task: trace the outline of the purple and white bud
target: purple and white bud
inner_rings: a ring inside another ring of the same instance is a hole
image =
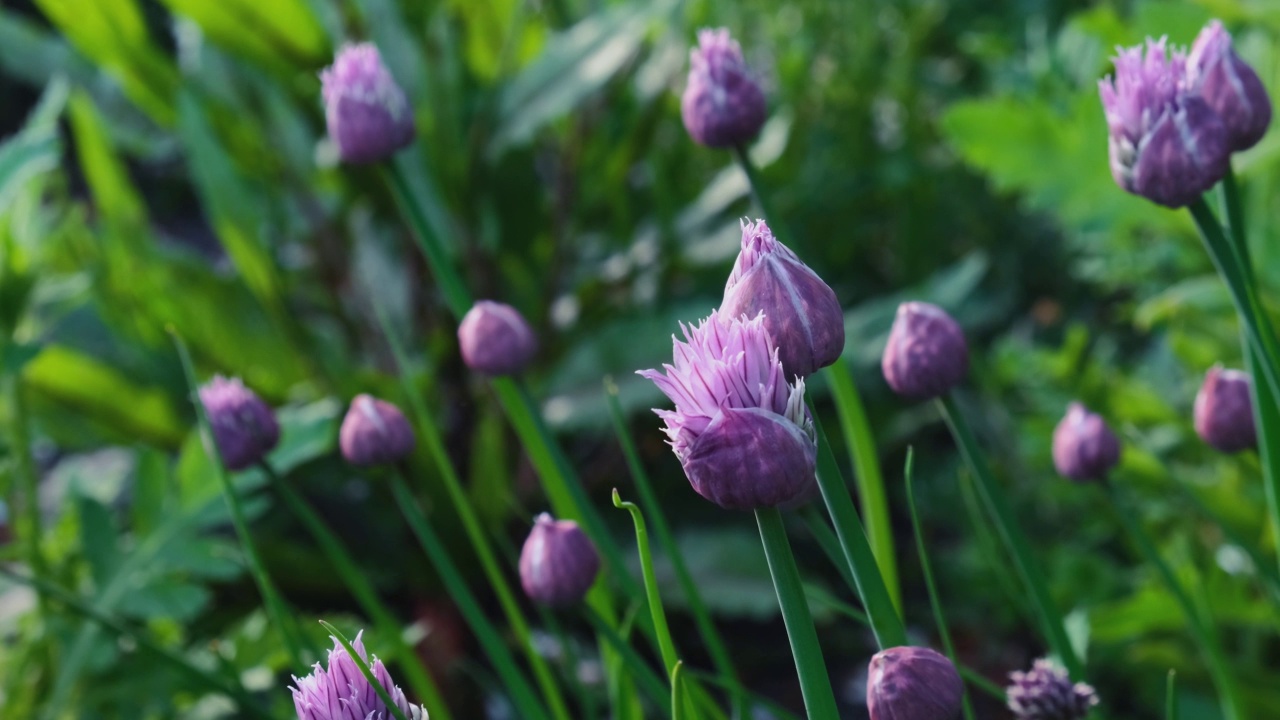
[[[499,376],[517,374],[527,368],[537,351],[537,341],[532,329],[516,309],[509,305],[482,299],[463,317],[458,329],[458,337],[461,354],[465,364],[472,370],[488,376]]]
[[[1250,378],[1247,373],[1215,366],[1209,370],[1195,400],[1194,407],[1194,425],[1197,433],[1207,444],[1224,453],[1234,453],[1258,446],[1252,406]]]
[[[691,51],[691,67],[681,103],[682,119],[689,134],[698,143],[711,148],[730,148],[746,144],[758,134],[766,119],[766,102],[764,94],[756,78],[746,65],[739,44],[731,38],[727,29],[703,29],[698,32],[699,46]]]
[[[1228,170],[1230,148],[1226,126],[1204,98],[1187,88],[1185,54],[1180,51],[1168,51],[1163,37],[1158,41],[1148,39],[1144,55],[1143,47],[1121,48],[1114,59],[1115,74],[1100,81],[1099,88],[1109,130],[1109,155],[1113,177],[1123,189],[1170,208],[1182,208],[1197,199],[1220,180]]]
[[[316,663],[311,674],[301,678],[294,676],[293,698],[298,720],[393,720],[395,715],[382,700],[345,648],[334,638],[334,648],[328,652],[327,669]],[[397,708],[410,720],[427,720],[426,708],[410,704],[401,689],[396,686],[383,663],[375,657],[370,665],[360,633],[351,645],[365,662]]]
[[[1072,683],[1067,673],[1046,659],[1035,660],[1032,670],[1025,672],[1013,671],[1010,675],[1012,683],[1007,689],[1008,707],[1014,714],[1017,720],[1084,720],[1091,710],[1099,701],[1093,688],[1085,683]]]
[[[870,662],[867,692],[867,705],[871,720],[956,720],[961,713],[963,696],[963,683],[955,667],[948,658],[932,649],[906,646],[886,649],[876,654]]]
[[[413,429],[401,411],[395,405],[362,393],[354,398],[342,423],[339,436],[339,445],[343,456],[350,464],[358,466],[370,466],[395,463],[411,454],[415,445]]]
[[[554,520],[547,512],[539,515],[522,549],[519,562],[519,570],[522,586],[531,599],[547,605],[560,606],[576,603],[584,598],[594,583],[600,567],[600,559],[594,544],[573,520]]]
[[[258,463],[275,447],[279,440],[280,430],[273,411],[258,395],[248,388],[237,378],[227,379],[219,374],[199,389],[199,395],[214,436],[215,443],[224,465],[228,470],[239,471]]]
[[[1191,91],[1202,97],[1221,119],[1226,128],[1229,146],[1232,151],[1245,150],[1257,144],[1266,133],[1272,117],[1272,105],[1266,90],[1256,72],[1235,53],[1231,35],[1225,31],[1220,21],[1212,20],[1197,36],[1187,60],[1187,83]]]
[[[787,385],[778,352],[765,328],[766,316],[727,316],[716,310],[698,326],[683,326],[685,341],[674,340],[674,365],[663,365],[663,371],[645,370],[638,374],[653,381],[676,405],[675,411],[654,410],[666,423],[665,433],[695,492],[726,509],[753,510],[772,507],[791,508],[813,499],[816,493],[816,437],[803,400],[805,382],[797,377],[794,385]]]
[[[969,366],[968,348],[963,332],[958,323],[940,307],[922,302],[909,302],[899,305],[882,358],[882,371],[887,382],[897,394],[912,400],[924,400],[939,397],[947,393],[966,376]]]
[[[844,347],[845,335],[843,311],[833,290],[791,250],[775,238],[763,219],[753,222],[743,220],[741,249],[727,283],[719,312],[726,317],[746,316],[753,317],[763,311],[765,327],[777,347],[780,360],[787,377],[808,376],[838,359]]]
[[[1077,482],[1106,479],[1107,474],[1119,463],[1121,447],[1118,439],[1100,415],[1089,412],[1081,403],[1071,402],[1066,414],[1054,430],[1052,451],[1055,467],[1061,475]]]
[[[344,45],[339,51],[332,65],[321,72],[322,90],[328,132],[343,162],[357,164],[377,162],[388,158],[414,141],[415,128],[412,108],[406,95],[384,64],[377,48],[371,43]]]

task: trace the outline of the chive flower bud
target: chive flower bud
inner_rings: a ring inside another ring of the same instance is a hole
[[[1194,42],[1187,60],[1187,83],[1191,91],[1201,96],[1225,124],[1230,149],[1235,152],[1255,146],[1265,134],[1272,118],[1272,105],[1266,90],[1256,72],[1235,53],[1231,35],[1225,31],[1220,21],[1215,20],[1201,30]]]
[[[1208,371],[1194,402],[1194,425],[1197,433],[1207,444],[1224,453],[1234,453],[1257,446],[1257,438],[1252,407],[1250,378],[1247,373],[1215,366]]]
[[[1066,414],[1054,430],[1052,451],[1054,463],[1059,474],[1077,482],[1105,479],[1106,475],[1118,464],[1121,451],[1119,440],[1100,415],[1088,411],[1082,403],[1072,402]]]
[[[763,311],[765,328],[775,343],[786,377],[807,376],[836,361],[844,349],[845,333],[843,312],[833,290],[791,250],[775,238],[764,220],[752,222],[743,220],[741,249],[727,283],[719,312],[724,316],[733,317],[745,314],[750,318]]]
[[[233,471],[243,470],[261,461],[278,443],[280,432],[273,410],[255,393],[246,387],[239,378],[229,379],[218,375],[199,389],[199,395],[211,428],[218,451],[226,468]]]
[[[899,305],[882,358],[882,371],[887,382],[897,394],[912,400],[924,400],[936,398],[947,393],[965,377],[969,367],[968,347],[963,332],[958,323],[940,307],[922,302],[909,302]]]
[[[316,663],[311,674],[301,678],[293,677],[295,685],[291,688],[298,720],[393,720],[395,715],[379,696],[345,648],[335,639],[333,649],[328,652],[327,669]],[[370,665],[370,670],[397,708],[410,720],[424,720],[428,717],[424,707],[409,704],[402,690],[395,685],[384,664],[375,657]],[[369,664],[360,633],[351,644],[361,658]]]
[[[665,433],[695,492],[726,509],[752,510],[771,507],[789,508],[810,500],[816,492],[816,437],[804,403],[804,381],[797,378],[794,385],[787,385],[777,349],[765,328],[766,316],[727,316],[715,310],[697,326],[682,326],[686,341],[674,340],[674,365],[663,365],[663,372],[645,369],[638,374],[653,381],[675,404],[675,411],[654,410],[666,423]]]
[[[537,350],[536,338],[529,325],[516,309],[509,305],[482,299],[463,317],[458,329],[458,339],[463,360],[468,367],[475,371],[488,376],[512,375],[521,372],[530,364]]]
[[[957,670],[947,657],[929,648],[904,646],[886,649],[876,654],[870,662],[867,692],[867,702],[870,720],[957,720],[962,708],[963,684]]]
[[[535,524],[524,544],[519,561],[519,571],[522,585],[527,595],[535,601],[552,606],[563,606],[578,602],[584,598],[594,583],[600,567],[600,559],[594,544],[573,520],[556,520],[546,513],[542,513],[535,520]]]
[[[321,72],[322,90],[328,132],[343,162],[357,164],[372,163],[387,159],[414,141],[415,128],[412,108],[404,91],[396,82],[383,62],[378,49],[371,43],[344,45],[339,51],[332,65]]]
[[[730,148],[747,143],[758,134],[766,118],[766,102],[764,94],[756,78],[746,65],[739,44],[731,38],[728,29],[703,29],[698,32],[699,45],[691,51],[691,67],[681,103],[682,119],[689,134],[699,144],[713,148]]]
[[[358,466],[370,466],[394,463],[411,454],[415,444],[413,429],[401,411],[395,405],[362,393],[354,398],[340,428],[339,445],[343,456],[350,464]]]
[[[1032,670],[1025,672],[1014,671],[1010,675],[1012,683],[1007,689],[1008,707],[1018,720],[1084,720],[1092,707],[1097,705],[1099,701],[1093,688],[1085,683],[1072,683],[1067,673],[1046,659],[1035,660]]]

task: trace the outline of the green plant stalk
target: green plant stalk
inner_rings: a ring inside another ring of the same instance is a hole
[[[1045,580],[1031,553],[1030,547],[1001,488],[997,484],[963,414],[950,394],[938,398],[938,407],[952,434],[966,463],[975,479],[978,490],[993,519],[999,534],[1030,595],[1032,607],[1052,649],[1062,661],[1072,678],[1079,680],[1083,678],[1083,667],[1068,638],[1061,615],[1054,604]]]
[[[764,708],[768,711],[770,717],[779,720],[799,720],[798,716],[768,698],[744,688],[739,684],[735,687],[728,684],[724,678],[694,669],[685,670],[692,677],[713,686],[718,687],[730,693],[737,693],[741,702]]]
[[[895,608],[902,614],[901,593],[888,502],[874,438],[858,391],[845,361],[843,356],[823,371],[831,389],[841,428],[849,453],[869,541]]]
[[[17,516],[22,519],[22,525],[17,528],[21,537],[26,562],[37,577],[45,577],[49,572],[40,545],[43,529],[39,500],[39,477],[32,457],[27,408],[21,376],[17,371],[6,376],[6,389],[9,399],[10,435],[9,440],[21,503]],[[44,616],[43,595],[40,595],[41,615]]]
[[[1205,656],[1209,671],[1218,692],[1220,705],[1224,720],[1243,720],[1244,716],[1238,690],[1215,632],[1200,614],[1183,586],[1179,581],[1137,519],[1137,511],[1124,502],[1118,489],[1113,483],[1106,483],[1117,517],[1138,546],[1145,558],[1156,570],[1169,591],[1174,597],[1184,615],[1190,629]]]
[[[37,576],[22,576],[0,564],[0,574],[15,582],[32,588],[42,597],[49,598],[60,603],[76,614],[113,632],[119,637],[132,639],[142,648],[155,655],[174,668],[213,691],[220,692],[235,700],[242,711],[262,720],[272,720],[272,715],[251,697],[240,685],[232,683],[197,666],[181,655],[163,646],[143,631],[131,628],[124,623],[91,607],[69,591]]]
[[[329,563],[382,635],[394,643],[394,657],[402,660],[409,684],[419,699],[427,708],[432,717],[453,718],[436,684],[421,660],[405,640],[399,622],[378,596],[375,589],[342,543],[300,494],[291,487],[265,459],[259,465],[291,511],[307,529],[320,547]]]
[[[358,653],[347,638],[333,625],[321,619],[320,623],[342,646],[356,665],[365,679],[375,692],[380,700],[394,716],[398,720],[408,720],[405,714],[392,699],[387,690],[375,676],[365,659]]]
[[[500,676],[503,683],[512,694],[517,707],[536,720],[548,720],[550,715],[518,668],[508,649],[503,643],[499,634],[486,617],[443,544],[430,525],[404,479],[403,472],[398,469],[391,475],[391,485],[394,496],[411,529],[437,571],[447,591],[455,602]]]
[[[638,506],[633,503],[622,501],[617,488],[612,491],[612,502],[615,507],[629,512],[635,528],[637,547],[647,599],[655,629],[662,659],[668,673],[673,673],[679,660],[669,629],[661,599],[654,570],[645,520]]]
[[[837,571],[848,587],[857,593],[857,583],[844,556],[839,540],[823,515],[817,508],[811,506],[802,511],[802,519],[807,529],[831,564]],[[863,621],[870,626],[870,619],[863,615]]]
[[[768,564],[773,580],[792,650],[807,714],[811,720],[838,720],[839,716],[834,695],[818,638],[808,607],[798,568],[792,553],[780,512],[771,508],[755,512]]]
[[[199,432],[203,446],[214,468],[230,510],[233,524],[247,561],[252,576],[263,598],[267,612],[276,626],[295,669],[307,668],[302,655],[302,635],[269,576],[254,545],[242,507],[216,445],[203,404],[198,395],[198,386],[192,361],[186,345],[176,332],[171,332],[179,356],[197,417]]]
[[[738,145],[733,148],[735,160],[747,178],[752,199],[760,212],[770,225],[781,222],[781,218],[772,211],[772,207],[767,204],[766,196],[762,191],[762,184],[757,170],[751,160],[746,146]]]
[[[1176,671],[1171,668],[1167,676],[1166,697],[1166,709],[1165,716],[1166,720],[1177,720],[1176,687]]]
[[[634,674],[634,679],[650,700],[660,707],[669,700],[666,685],[662,679],[619,633],[614,627],[592,608],[588,607],[582,610],[586,618],[606,644],[613,648],[624,663]]]
[[[987,562],[992,573],[1004,594],[1007,602],[1016,608],[1019,614],[1026,621],[1033,624],[1037,621],[1031,611],[1026,605],[1025,595],[1018,590],[1018,582],[1012,576],[1000,550],[1000,542],[991,531],[989,524],[985,519],[981,503],[969,473],[963,472],[958,474],[958,483],[964,508],[982,556]]]
[[[690,720],[690,716],[685,712],[686,702],[684,698],[684,675],[682,671],[683,665],[682,661],[677,661],[670,672],[671,682],[671,708],[672,720]]]
[[[1179,483],[1184,495],[1197,509],[1202,514],[1219,529],[1230,542],[1246,553],[1257,572],[1261,583],[1271,596],[1276,604],[1280,606],[1280,574],[1263,555],[1254,542],[1245,538],[1219,515],[1205,504],[1191,489]]]

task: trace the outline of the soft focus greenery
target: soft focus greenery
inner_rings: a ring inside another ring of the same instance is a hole
[[[19,513],[24,462],[40,473],[40,576],[149,635],[205,671],[241,685],[280,718],[291,717],[290,664],[245,567],[212,464],[204,452],[169,328],[189,344],[200,374],[237,375],[280,409],[284,438],[271,463],[311,501],[407,627],[457,717],[519,717],[398,512],[384,477],[350,470],[336,453],[337,424],[354,394],[367,391],[407,407],[378,311],[409,339],[414,384],[439,426],[484,525],[513,557],[535,514],[547,508],[531,467],[488,386],[460,363],[452,321],[383,180],[375,169],[339,166],[325,133],[317,74],[344,40],[373,40],[415,105],[420,140],[397,158],[476,295],[515,304],[537,328],[542,349],[528,383],[619,542],[634,543],[630,518],[610,507],[610,490],[637,498],[601,385],[610,376],[667,518],[748,688],[798,712],[799,686],[751,515],[720,510],[692,493],[649,410],[668,401],[633,371],[666,362],[677,321],[697,320],[717,304],[739,240],[739,217],[759,214],[731,154],[695,146],[679,121],[679,94],[697,28],[728,26],[766,82],[772,114],[751,152],[770,198],[774,230],[833,286],[847,311],[847,356],[867,405],[886,476],[908,629],[917,644],[940,644],[912,535],[901,465],[910,446],[925,542],[959,659],[997,684],[1047,651],[1016,578],[974,505],[972,487],[933,404],[908,405],[890,394],[877,365],[894,309],[905,298],[945,305],[967,329],[974,371],[958,398],[1022,522],[1109,718],[1164,718],[1167,671],[1176,669],[1179,717],[1215,720],[1220,713],[1205,663],[1174,599],[1124,534],[1105,491],[1058,478],[1048,452],[1053,428],[1073,398],[1106,416],[1126,445],[1118,475],[1166,559],[1216,627],[1252,718],[1280,717],[1280,582],[1256,455],[1221,456],[1200,442],[1190,425],[1193,396],[1209,365],[1243,366],[1232,302],[1196,239],[1191,218],[1121,192],[1110,178],[1097,85],[1114,47],[1157,35],[1185,45],[1210,17],[1222,17],[1274,96],[1280,95],[1280,6],[1270,0],[798,0],[794,2],[675,0],[19,0],[0,6],[0,487],[19,537],[30,537],[36,518]],[[216,718],[235,712],[231,701],[61,604],[0,578],[0,715],[6,718]],[[326,647],[323,617],[385,656],[393,652],[256,469],[235,476],[265,564],[314,641]],[[1280,285],[1280,133],[1236,158],[1261,286],[1273,305]],[[868,628],[816,601],[812,609],[843,713],[862,719],[866,663],[876,649]],[[588,622],[571,614],[531,616],[564,685],[606,702]],[[668,557],[653,560],[690,686],[711,665]],[[853,596],[797,517],[786,518],[806,583],[848,602]],[[490,616],[501,616],[454,515],[431,517]],[[424,447],[410,464],[431,509],[447,499]],[[810,382],[840,460],[847,458],[823,382]],[[1006,718],[997,701],[974,694],[979,718]],[[20,542],[0,548],[0,561],[31,564]]]

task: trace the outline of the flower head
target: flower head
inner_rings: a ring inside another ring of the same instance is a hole
[[[905,646],[886,649],[875,655],[870,662],[867,692],[867,704],[871,720],[955,720],[961,713],[963,690],[962,681],[952,662],[946,657],[929,648]]]
[[[969,368],[968,348],[963,332],[958,323],[940,307],[923,302],[907,302],[899,306],[882,358],[882,371],[887,382],[896,393],[909,399],[920,400],[936,398],[946,393],[963,379]]]
[[[845,336],[843,312],[833,290],[790,249],[776,239],[764,221],[751,222],[743,220],[741,249],[727,283],[719,312],[726,317],[764,313],[766,329],[776,345],[781,363],[787,376],[807,376],[834,362],[843,351]]]
[[[1194,423],[1197,434],[1209,445],[1224,453],[1233,453],[1258,446],[1253,414],[1249,374],[1216,366],[1209,370],[1195,400],[1194,407]]]
[[[1056,469],[1063,476],[1076,481],[1102,480],[1119,461],[1121,450],[1119,441],[1101,416],[1091,412],[1081,403],[1074,402],[1069,405],[1067,413],[1054,430],[1052,453]]]
[[[371,163],[386,159],[402,148],[412,143],[415,133],[413,112],[406,94],[396,82],[384,64],[377,47],[369,43],[342,46],[332,65],[321,72],[322,92],[329,135],[337,147],[340,158],[346,163]]]
[[[1202,97],[1221,119],[1226,128],[1230,150],[1237,151],[1248,149],[1257,143],[1266,133],[1272,117],[1272,105],[1266,90],[1256,72],[1235,53],[1231,35],[1225,31],[1220,21],[1214,20],[1202,29],[1194,42],[1187,60],[1187,83],[1191,91]]]
[[[685,341],[674,341],[674,365],[663,365],[664,372],[645,370],[638,373],[651,380],[675,403],[676,411],[654,410],[666,422],[665,432],[695,491],[718,505],[732,509],[790,507],[811,499],[816,488],[815,468],[816,442],[803,400],[803,379],[787,385],[778,352],[766,329],[764,315],[733,317],[714,311],[697,326],[683,326]]]
[[[1093,688],[1083,683],[1072,683],[1065,671],[1045,659],[1035,660],[1032,670],[1025,672],[1014,671],[1009,675],[1013,683],[1007,688],[1008,706],[1018,720],[1083,720],[1099,701]]]
[[[490,376],[512,375],[523,371],[533,359],[537,349],[537,343],[532,329],[516,309],[509,305],[482,299],[463,317],[458,329],[458,339],[463,360],[468,367],[477,372]]]
[[[217,448],[226,468],[233,471],[242,470],[257,463],[278,443],[280,432],[273,410],[238,378],[227,379],[219,374],[199,389],[199,395],[212,430]]]
[[[1226,127],[1203,97],[1187,89],[1185,55],[1180,51],[1169,51],[1163,38],[1158,41],[1148,39],[1146,47],[1121,48],[1114,61],[1115,75],[1101,80],[1099,86],[1109,131],[1109,153],[1113,177],[1122,188],[1168,207],[1179,208],[1188,205],[1222,178],[1228,169],[1229,150]]]
[[[745,63],[739,44],[731,38],[727,29],[703,29],[698,32],[699,46],[691,50],[691,67],[681,104],[682,118],[689,134],[698,143],[711,148],[728,148],[745,144],[757,135],[766,118],[766,101],[761,87]]]
[[[550,605],[568,605],[582,600],[594,583],[600,567],[600,559],[594,544],[573,520],[554,520],[549,514],[543,513],[537,517],[520,555],[519,569],[522,586],[529,597],[539,602]]]
[[[341,426],[339,437],[339,445],[344,458],[354,466],[367,466],[393,463],[411,454],[415,444],[413,429],[401,411],[395,405],[362,393],[354,398]]]
[[[395,717],[344,647],[335,639],[333,649],[329,651],[326,670],[318,663],[313,666],[313,673],[302,678],[294,677],[293,698],[299,720],[391,720]],[[400,711],[411,720],[425,720],[427,714],[423,707],[410,704],[401,690],[396,686],[382,662],[375,657],[370,668],[374,676]],[[352,645],[363,661],[369,662],[361,637],[358,634]]]

